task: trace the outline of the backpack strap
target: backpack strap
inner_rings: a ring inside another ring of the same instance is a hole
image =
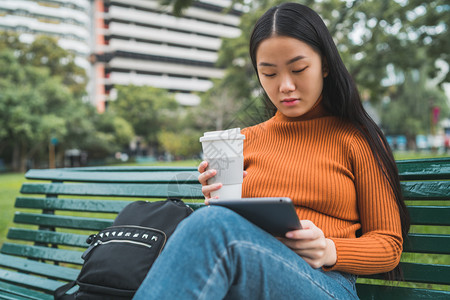
[[[72,281],[62,286],[61,286],[54,291],[54,299],[57,300],[74,300],[75,298],[75,293],[71,294],[67,294],[68,291],[76,285],[76,281]]]

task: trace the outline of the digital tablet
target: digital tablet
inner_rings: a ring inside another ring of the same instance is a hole
[[[271,197],[267,198],[248,198],[224,200],[218,199],[209,199],[209,205],[217,205],[229,208],[244,217],[251,222],[275,236],[285,236],[286,232],[294,230],[301,229],[300,223],[293,204],[290,198],[282,197]]]

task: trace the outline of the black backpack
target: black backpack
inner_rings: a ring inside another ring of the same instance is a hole
[[[72,299],[87,299],[91,300],[110,299],[131,299],[144,279],[150,268],[162,250],[167,240],[181,221],[192,213],[192,209],[180,200],[174,199],[154,202],[138,201],[128,204],[118,215],[114,221],[113,225],[89,237],[87,241],[90,245],[82,256],[84,263],[76,281],[71,282],[58,288],[54,294],[55,299],[67,300]],[[66,294],[75,285],[79,285],[79,290],[72,294]]]

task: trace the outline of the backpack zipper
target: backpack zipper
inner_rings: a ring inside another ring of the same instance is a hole
[[[112,240],[104,242],[103,243],[100,239],[96,244],[99,245],[103,245],[111,243],[126,243],[138,245],[147,247],[148,248],[152,248],[152,246],[144,243],[138,242],[127,240]]]
[[[115,226],[111,226],[107,228],[106,228],[103,230],[110,229],[124,227],[129,228],[133,228],[149,230],[153,230],[158,232],[164,235],[165,238],[167,238],[167,237],[164,231],[154,228],[149,227],[145,227],[136,225],[117,225]]]
[[[119,243],[122,242],[139,245],[151,248],[151,245],[146,245],[148,244],[127,240],[111,240],[106,242],[102,242],[100,239],[93,244],[88,247],[82,255],[82,259],[85,260],[89,253],[95,248],[99,245],[103,244],[107,244],[113,242]],[[158,257],[164,247],[167,239],[167,237],[164,231],[157,229],[149,227],[146,227],[134,225],[117,225],[115,226],[111,226],[103,230],[118,228],[135,228],[148,230],[152,230],[160,233],[164,236],[163,243],[163,244],[158,255]],[[98,235],[99,234],[93,234],[88,237],[87,242],[89,243],[93,241]]]
[[[118,225],[114,226],[111,226],[101,231],[103,231],[109,229],[119,228],[123,227],[128,228],[133,228],[149,230],[153,230],[158,232],[162,234],[163,235],[165,240],[167,239],[167,237],[164,231],[154,228],[149,227],[145,227],[134,225]],[[99,233],[97,234],[92,234],[86,239],[86,243],[89,244],[91,244],[99,234]]]

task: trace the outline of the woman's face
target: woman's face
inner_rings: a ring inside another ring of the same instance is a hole
[[[283,36],[274,36],[261,42],[256,53],[256,59],[258,75],[263,88],[272,102],[282,114],[288,117],[297,117],[303,115],[311,109],[320,97],[323,87],[323,78],[327,76],[326,68],[323,68],[321,56],[311,47],[307,44],[297,39]]]

